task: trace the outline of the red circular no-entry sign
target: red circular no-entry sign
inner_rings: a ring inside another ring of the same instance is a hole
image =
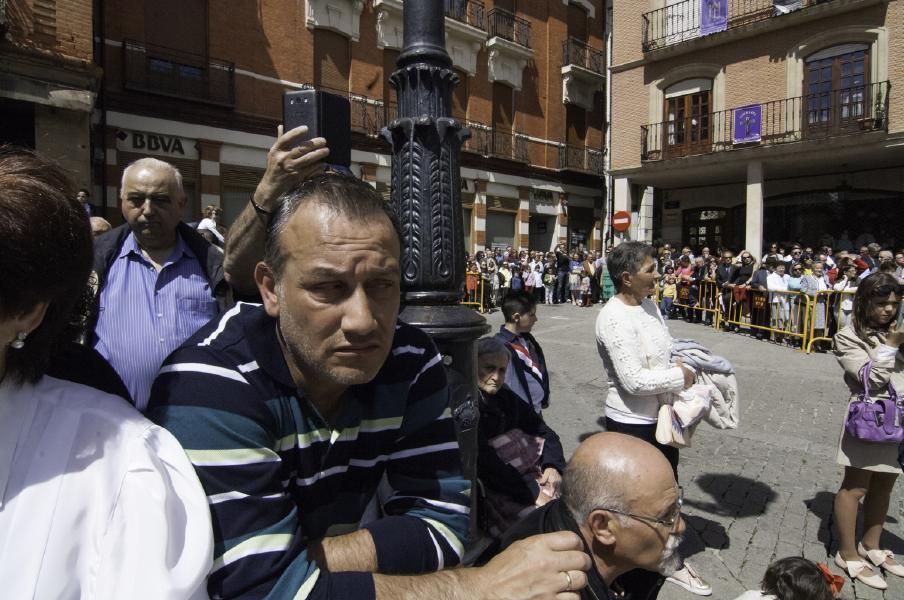
[[[615,231],[622,232],[627,231],[631,224],[631,216],[629,212],[625,211],[618,211],[612,214],[612,227]]]

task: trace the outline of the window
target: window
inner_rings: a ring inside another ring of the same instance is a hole
[[[465,121],[467,117],[467,113],[469,92],[469,79],[466,73],[459,69],[454,69],[459,78],[458,82],[453,89],[451,113],[453,117],[461,121]]]
[[[498,82],[493,82],[493,138],[492,153],[496,155],[511,158],[513,146],[513,134],[514,92],[513,88]]]
[[[398,117],[398,99],[396,90],[389,83],[390,77],[396,69],[397,62],[400,54],[400,51],[387,48],[383,50],[383,90],[382,88],[384,107],[383,122],[382,126],[388,125],[393,120]]]
[[[832,133],[849,128],[859,126],[859,120],[869,113],[870,94],[869,79],[869,46],[865,44],[846,44],[832,47],[816,53],[806,59],[804,89],[807,115],[806,120],[807,131],[811,133],[818,132]]]
[[[686,79],[671,86],[665,90],[665,150],[667,154],[674,156],[708,151],[711,137],[712,79]]]
[[[582,42],[586,43],[588,34],[587,30],[588,14],[584,8],[575,4],[569,4],[567,7],[567,15],[568,37],[577,39]]]
[[[348,92],[350,69],[350,59],[349,40],[341,34],[317,28],[314,32],[314,47],[315,51],[314,70],[314,82],[317,87],[340,92]]]

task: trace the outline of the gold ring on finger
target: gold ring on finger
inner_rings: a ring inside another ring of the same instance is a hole
[[[566,576],[567,582],[565,591],[568,592],[572,591],[573,586],[573,582],[572,578],[568,572],[564,570],[563,574]]]

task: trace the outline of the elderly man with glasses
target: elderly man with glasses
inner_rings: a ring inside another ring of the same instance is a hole
[[[503,541],[503,548],[517,540],[541,533],[571,531],[578,534],[584,542],[584,551],[591,557],[593,565],[587,573],[588,585],[579,593],[582,600],[614,599],[620,593],[633,600],[651,600],[657,596],[664,579],[663,573],[672,573],[681,562],[676,551],[686,526],[681,516],[683,490],[677,485],[671,466],[662,453],[650,444],[636,437],[614,432],[604,432],[592,436],[579,445],[568,464],[562,481],[561,498],[548,503],[531,513],[509,530]]]

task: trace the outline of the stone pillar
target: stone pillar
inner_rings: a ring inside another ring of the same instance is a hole
[[[647,243],[652,243],[653,238],[654,187],[647,186],[644,190],[640,206],[636,220],[636,234],[634,239]]]
[[[105,176],[104,184],[103,211],[99,216],[103,216],[115,226],[122,221],[121,212],[118,208],[119,204],[119,189],[121,182],[121,175],[118,164],[118,156],[116,147],[117,131],[112,128],[107,128],[104,133],[104,139],[106,159],[104,168]]]
[[[631,212],[632,204],[630,180],[626,177],[617,177],[613,179],[614,195],[614,212],[625,211]]]
[[[557,216],[557,236],[558,240],[557,244],[563,245],[567,248],[569,243],[568,234],[568,218],[567,214],[568,194],[564,192],[559,192],[559,204]]]
[[[473,231],[472,248],[468,250],[473,256],[479,250],[485,248],[487,242],[486,231],[486,195],[487,182],[482,180],[475,180],[475,192],[472,216],[474,226]]]
[[[747,168],[746,201],[745,248],[757,258],[761,258],[763,247],[763,207],[764,167],[762,161],[753,161],[748,163]]]
[[[211,205],[219,207],[221,203],[220,153],[222,143],[206,140],[198,140],[201,180],[200,184],[201,190],[200,201],[202,212],[206,206]]]
[[[524,187],[518,187],[519,197],[519,207],[516,220],[516,230],[518,234],[516,241],[520,249],[526,250],[530,249],[529,227],[530,219],[530,188]]]

